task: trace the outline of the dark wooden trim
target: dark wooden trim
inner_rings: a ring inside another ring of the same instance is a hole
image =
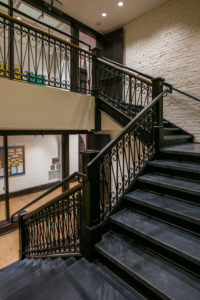
[[[0,236],[8,233],[18,229],[19,228],[19,224],[18,221],[15,221],[15,222],[3,224],[3,222],[0,222]]]
[[[59,183],[61,181],[57,181],[53,182],[37,186],[28,188],[26,189],[24,189],[9,193],[9,199],[10,199],[23,196],[30,194],[39,192],[50,188],[55,185]],[[0,201],[4,201],[5,199],[5,194],[0,194]]]
[[[113,110],[113,106],[109,103],[101,99],[96,99],[97,107],[97,109],[107,114],[109,117],[111,119],[120,126],[123,127],[127,125],[131,120],[131,118],[127,116],[127,115],[117,108],[115,107]]]
[[[91,133],[87,130],[52,130],[19,130],[21,129],[17,130],[12,129],[14,130],[0,130],[0,134],[1,136],[8,135],[8,136],[11,135],[51,135],[68,134],[82,134]]]
[[[147,112],[148,111],[158,103],[163,96],[165,94],[169,92],[168,88],[167,90],[166,88],[164,91],[155,98],[154,98],[152,102],[151,102],[141,111],[137,114],[135,118],[128,123],[120,132],[120,133],[105,146],[93,160],[94,161],[90,162],[87,166],[87,170],[89,173],[89,169],[93,167],[94,165],[99,163],[99,159],[100,159],[113,148],[114,145],[120,141],[123,136],[136,126],[138,122],[142,119]]]
[[[62,180],[63,180],[69,176],[69,134],[63,134],[62,137]],[[69,187],[69,182],[68,182],[62,186],[63,191],[67,190]]]
[[[136,73],[132,71],[128,70],[127,69],[114,64],[115,63],[113,63],[101,58],[97,58],[98,61],[103,63],[120,71],[127,75],[135,78],[149,85],[152,85],[152,80],[146,78],[141,76]]]
[[[13,24],[14,23],[10,22],[10,28],[8,38],[10,52],[9,50],[9,59],[10,73],[9,75],[11,80],[12,79],[14,78],[14,39]],[[8,10],[9,16],[13,18],[13,0],[9,0],[9,3],[10,9]]]
[[[103,56],[116,62],[123,64],[123,60],[124,44],[124,32],[123,28],[118,28],[120,29],[117,29],[108,33],[104,34],[102,42],[102,46],[101,48],[102,52],[102,56]]]
[[[4,179],[5,195],[4,193],[5,201],[5,210],[6,220],[9,221],[10,219],[9,199],[9,190],[8,173],[8,140],[7,136],[5,136],[4,135],[3,140],[4,162]]]
[[[34,210],[27,214],[22,217],[23,219],[24,220],[25,220],[37,213],[48,207],[54,203],[60,200],[61,200],[66,197],[80,190],[81,190],[82,186],[82,183],[80,183],[78,184],[70,189],[69,189],[58,196],[57,196],[51,200]]]

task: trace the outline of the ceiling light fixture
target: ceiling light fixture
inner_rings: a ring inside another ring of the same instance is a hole
[[[101,14],[103,16],[101,17],[106,17],[107,16],[107,12],[106,14],[105,12]]]
[[[17,17],[18,20],[21,20],[21,17]]]
[[[125,4],[121,1],[119,3],[118,1],[118,6],[121,7]]]

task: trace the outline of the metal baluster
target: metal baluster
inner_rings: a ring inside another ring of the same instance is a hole
[[[28,81],[30,81],[30,31],[28,28],[28,34],[27,32],[28,38],[28,42],[27,40],[28,44]]]
[[[60,48],[59,46],[60,52],[60,73],[59,71],[60,75],[59,73],[60,83],[60,88],[62,88],[62,45],[60,42]]]

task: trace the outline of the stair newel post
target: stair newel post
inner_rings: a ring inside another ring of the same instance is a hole
[[[92,61],[92,96],[96,97],[95,98],[95,131],[100,131],[101,129],[101,114],[99,108],[98,110],[98,105],[97,101],[99,94],[99,76],[98,61],[98,57],[100,57],[100,50],[97,48],[93,48],[95,49],[92,49],[93,54]]]
[[[81,248],[81,253],[84,257],[90,261],[94,260],[93,259],[94,253],[93,247],[95,243],[96,243],[98,239],[98,235],[96,230],[96,226],[100,224],[100,211],[99,188],[100,184],[99,179],[99,169],[98,162],[95,166],[89,167],[87,166],[90,161],[98,154],[98,151],[92,150],[87,150],[82,153],[83,167],[83,171],[87,173],[87,180],[83,184],[83,192],[82,213],[81,236],[80,240]]]
[[[92,95],[94,90],[99,88],[98,81],[98,57],[100,57],[100,49],[96,48],[92,49],[93,56],[92,57]]]
[[[159,101],[157,103],[155,109],[154,119],[155,133],[155,143],[156,151],[158,151],[162,148],[164,135],[163,124],[163,97],[161,97]],[[165,79],[159,77],[157,78],[152,79],[152,99],[154,99],[158,96],[163,92],[163,84],[165,80]]]
[[[26,232],[24,224],[24,222],[23,217],[28,213],[25,211],[21,211],[21,213],[20,211],[18,215],[19,229],[19,259],[21,260],[25,258],[25,252],[27,236],[26,237]]]

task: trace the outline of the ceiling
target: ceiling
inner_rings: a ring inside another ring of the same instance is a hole
[[[64,4],[60,8],[66,13],[76,19],[94,29],[100,32],[108,32],[112,30],[120,27],[134,19],[140,16],[159,5],[165,2],[167,0],[59,0]],[[119,1],[123,1],[125,4],[121,7],[117,6]],[[100,14],[104,12],[107,12],[107,17],[103,18]]]

